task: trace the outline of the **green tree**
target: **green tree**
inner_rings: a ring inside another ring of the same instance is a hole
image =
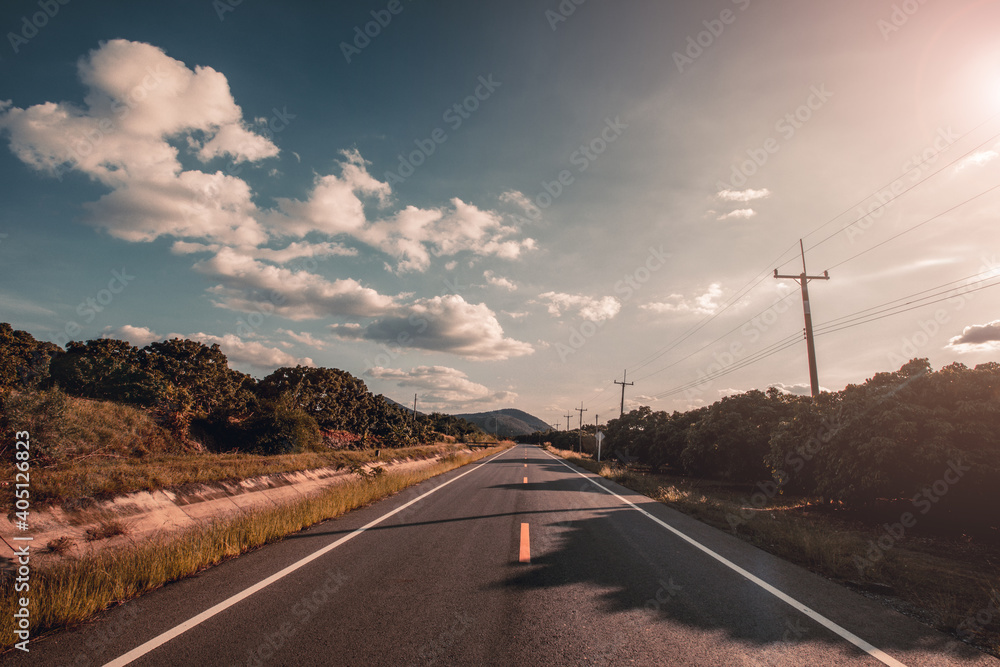
[[[244,411],[253,397],[251,390],[254,383],[250,376],[230,369],[225,355],[217,344],[208,346],[196,341],[175,338],[167,341],[150,343],[143,351],[146,369],[167,379],[180,391],[170,399],[175,411],[189,411],[192,417],[205,417],[212,414],[239,412]]]
[[[142,351],[125,341],[110,339],[96,339],[85,342],[73,341],[67,344],[66,350],[55,355],[50,364],[51,381],[70,394],[87,398],[109,400],[145,406],[153,405],[172,390],[166,376],[149,369]]]
[[[52,343],[37,340],[28,332],[13,329],[9,323],[0,323],[0,389],[25,389],[34,388],[44,383],[48,378],[51,357],[60,351],[59,347]]]

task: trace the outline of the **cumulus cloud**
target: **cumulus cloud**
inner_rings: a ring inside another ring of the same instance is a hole
[[[116,328],[107,327],[102,334],[102,338],[109,338],[127,341],[137,347],[144,347],[153,342],[163,340],[160,336],[147,327],[138,327],[130,325],[126,325]]]
[[[376,379],[391,381],[401,388],[413,388],[421,390],[420,402],[435,407],[457,407],[471,404],[509,402],[516,398],[517,394],[507,391],[493,391],[484,385],[472,382],[464,372],[450,367],[437,365],[416,367],[409,370],[375,367],[367,371],[366,375]]]
[[[792,385],[781,383],[773,383],[768,386],[777,389],[783,393],[802,396],[807,396],[811,395],[811,385],[806,383],[790,384]],[[820,391],[828,391],[825,387],[820,387]],[[736,392],[740,394],[744,392]]]
[[[598,299],[581,295],[573,295],[565,293],[547,292],[539,295],[538,302],[545,304],[550,315],[559,317],[568,312],[575,312],[579,317],[595,322],[609,320],[613,318],[620,312],[621,304],[615,297],[605,297]]]
[[[484,274],[488,284],[499,287],[508,291],[517,291],[517,285],[510,280],[504,277],[497,276],[491,271],[486,271]]]
[[[757,213],[752,209],[747,208],[743,209],[738,209],[722,215],[717,216],[717,220],[740,219],[748,219],[754,217]]]
[[[692,313],[702,315],[710,315],[715,313],[720,306],[718,299],[722,296],[723,292],[720,284],[713,282],[703,294],[688,298],[680,294],[671,294],[664,301],[647,303],[639,307],[644,310],[659,314],[676,313]]]
[[[964,328],[962,334],[949,340],[948,346],[961,353],[1000,350],[1000,319],[984,324],[972,325]]]
[[[475,360],[501,360],[531,354],[534,350],[530,344],[505,337],[503,330],[494,313],[484,304],[469,304],[459,295],[448,295],[425,299],[419,299],[388,316],[379,318],[365,326],[355,323],[330,326],[331,331],[343,339],[372,341],[407,348],[447,352]]]
[[[0,113],[0,127],[9,134],[11,150],[27,165],[54,174],[73,168],[112,190],[88,206],[90,223],[128,241],[149,241],[164,235],[210,238],[237,244],[257,244],[266,237],[254,215],[256,209],[245,181],[218,171],[183,170],[177,149],[168,139],[186,138],[189,151],[202,162],[225,156],[235,163],[259,161],[279,154],[273,142],[253,132],[234,100],[225,76],[210,67],[189,68],[152,45],[118,39],[103,43],[78,62],[78,75],[87,90],[83,105],[47,102],[23,109],[9,106]]]
[[[318,176],[306,200],[278,199],[277,208],[266,215],[266,224],[275,234],[301,237],[314,232],[330,235],[344,234],[391,256],[397,261],[396,269],[401,272],[427,270],[433,257],[453,256],[464,251],[477,255],[514,259],[535,247],[535,240],[528,238],[517,238],[520,230],[505,223],[499,213],[482,209],[454,197],[446,207],[426,208],[407,206],[392,214],[371,220],[366,216],[365,203],[367,198],[384,207],[391,194],[390,187],[369,174],[366,162],[356,150],[344,151],[341,175]]]
[[[208,345],[217,344],[231,363],[248,365],[264,371],[269,371],[281,366],[314,366],[313,360],[307,357],[297,358],[277,348],[270,347],[258,341],[246,341],[234,334],[219,336],[200,332],[189,334],[170,333],[165,336],[160,336],[147,327],[138,327],[130,325],[120,327],[106,329],[101,337],[125,340],[138,347],[144,347],[152,342],[177,338],[192,340]]]
[[[278,329],[277,333],[284,335],[296,342],[305,345],[318,349],[326,348],[327,342],[317,338],[308,332],[296,332],[286,329]]]
[[[90,224],[129,242],[149,242],[162,237],[174,238],[171,253],[200,256],[192,268],[214,282],[208,291],[216,306],[247,312],[260,311],[294,320],[336,316],[374,319],[365,326],[357,323],[339,325],[340,334],[382,340],[391,329],[406,329],[409,317],[427,318],[427,329],[413,336],[413,347],[451,351],[471,358],[498,359],[532,353],[531,345],[507,338],[488,307],[442,298],[403,303],[409,294],[384,295],[352,278],[333,279],[293,266],[316,258],[354,256],[361,244],[389,255],[395,272],[426,271],[437,256],[454,265],[459,254],[515,260],[536,246],[501,214],[455,198],[438,207],[397,206],[390,185],[371,175],[368,164],[356,149],[342,150],[336,173],[316,176],[303,198],[276,198],[271,208],[259,208],[253,187],[231,169],[224,173],[214,161],[254,165],[280,154],[277,146],[244,118],[224,74],[206,66],[190,67],[149,44],[118,39],[103,43],[78,61],[78,76],[86,91],[81,104],[48,102],[22,108],[0,101],[0,129],[9,139],[11,152],[30,167],[59,176],[68,170],[83,174],[108,190],[100,199],[84,204]],[[267,352],[230,339],[225,343],[238,354],[265,359]],[[502,202],[523,205],[525,198],[510,192],[501,197]],[[496,284],[510,289],[500,277]]]
[[[771,194],[770,190],[765,189],[747,189],[739,191],[728,189],[721,190],[717,193],[717,197],[722,201],[739,202],[748,202],[769,197]]]
[[[501,215],[453,198],[447,206],[422,209],[411,206],[369,220],[369,208],[379,212],[393,202],[390,185],[369,174],[368,164],[356,149],[342,150],[338,173],[316,176],[305,199],[277,198],[272,209],[259,209],[251,186],[239,176],[213,169],[184,169],[181,154],[205,164],[222,157],[234,163],[255,163],[278,155],[279,149],[245,120],[223,74],[205,65],[190,68],[153,45],[119,39],[103,43],[78,62],[78,75],[86,90],[83,105],[47,102],[21,109],[9,102],[0,104],[0,128],[9,136],[11,150],[27,165],[57,175],[72,169],[88,176],[111,190],[96,201],[85,204],[89,222],[118,238],[144,243],[166,235],[183,241],[173,249],[178,253],[198,251],[195,242],[259,250],[255,257],[280,262],[300,257],[347,253],[342,245],[320,243],[316,250],[308,250],[315,236],[344,236],[387,253],[397,261],[397,271],[426,271],[432,258],[464,252],[513,260],[536,245],[531,238],[520,238],[520,230],[504,223]],[[310,242],[293,243],[283,250],[260,248],[274,239],[302,239],[310,235]]]
[[[396,298],[380,294],[352,279],[328,280],[316,274],[266,264],[232,248],[222,248],[213,256],[194,264],[194,270],[221,282],[210,290],[218,306],[247,312],[257,310],[272,312],[292,320],[300,320],[340,315],[363,317],[374,317],[388,312],[397,306]]]

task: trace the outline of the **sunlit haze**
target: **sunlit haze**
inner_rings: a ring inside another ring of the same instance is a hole
[[[1000,1],[846,1],[834,3],[749,0],[702,2],[287,2],[67,3],[38,21],[39,3],[16,0],[0,9],[0,172],[5,192],[0,214],[1,320],[55,343],[112,336],[143,345],[175,335],[221,346],[233,366],[261,378],[279,366],[312,365],[345,369],[390,398],[453,414],[517,407],[556,425],[583,403],[588,421],[618,416],[623,370],[628,372],[624,406],[672,410],[710,404],[726,394],[770,387],[809,393],[802,301],[796,281],[772,276],[801,274],[800,238],[810,275],[830,277],[809,283],[820,386],[835,391],[922,356],[936,369],[956,361],[971,366],[1000,357],[1000,230]]]

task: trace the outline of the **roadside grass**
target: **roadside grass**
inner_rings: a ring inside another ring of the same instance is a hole
[[[425,459],[464,450],[465,446],[458,443],[445,443],[399,448],[357,450],[337,449],[282,455],[207,452],[193,442],[182,443],[156,422],[147,411],[132,406],[106,401],[70,397],[56,389],[41,392],[11,393],[0,395],[0,422],[31,432],[31,502],[34,509],[57,503],[109,498],[134,492],[243,479],[265,475],[328,467],[349,467],[377,461],[386,462],[403,458]],[[14,438],[4,438],[0,443],[0,475],[4,481],[13,479],[14,458],[9,449]],[[0,482],[0,506],[13,507],[13,486]]]
[[[877,599],[942,631],[952,634],[1000,658],[1000,551],[968,541],[961,542],[931,537],[904,537],[874,561],[860,567],[875,540],[886,533],[879,526],[833,516],[815,499],[779,495],[759,508],[748,502],[752,489],[705,480],[638,472],[616,464],[598,463],[587,455],[548,447],[553,454],[734,535],[762,549]]]
[[[108,549],[85,557],[67,559],[32,571],[30,603],[32,637],[47,630],[81,622],[105,609],[264,545],[278,541],[290,534],[392,495],[412,485],[499,452],[506,447],[499,446],[470,453],[454,454],[424,470],[384,474],[335,486],[308,498],[275,508],[253,510],[212,522],[206,526],[117,549]],[[5,576],[0,584],[0,650],[10,649],[15,642],[13,616],[16,596],[13,577]]]
[[[201,453],[131,456],[114,454],[71,460],[47,466],[35,465],[31,476],[33,509],[40,509],[46,505],[76,501],[87,498],[104,499],[135,492],[179,487],[188,484],[204,484],[327,467],[343,468],[375,462],[388,462],[405,458],[423,459],[452,454],[466,448],[460,444],[437,444],[393,449],[371,450],[344,450],[268,456],[242,453]],[[13,506],[13,488],[9,486],[0,489],[0,505]],[[7,479],[14,478],[11,471]]]

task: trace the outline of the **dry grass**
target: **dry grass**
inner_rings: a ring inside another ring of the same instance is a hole
[[[109,455],[75,459],[45,467],[35,466],[36,474],[32,475],[33,508],[39,509],[45,505],[69,502],[84,498],[108,498],[135,492],[177,487],[187,484],[204,484],[327,467],[347,467],[373,462],[388,462],[405,458],[424,459],[457,453],[464,446],[439,444],[395,449],[370,450],[318,452],[271,456],[236,453],[217,454],[209,453],[161,454],[138,456]],[[0,489],[0,503],[12,504],[12,487]]]
[[[333,487],[309,498],[277,508],[255,510],[214,522],[204,527],[119,550],[106,550],[93,555],[64,561],[32,572],[31,620],[33,637],[43,631],[83,621],[99,611],[266,544],[280,540],[285,536],[388,496],[416,483],[496,453],[497,448],[457,456],[420,471],[387,473],[370,480],[359,479]],[[13,645],[13,580],[8,576],[0,584],[0,634],[3,649]]]
[[[73,541],[71,537],[67,536],[63,536],[49,541],[45,547],[44,552],[49,554],[61,556],[67,554],[72,547]]]
[[[642,473],[596,461],[571,451],[550,449],[554,454],[738,537],[780,557],[806,567],[819,574],[878,597],[899,610],[915,616],[944,632],[959,633],[993,655],[1000,656],[1000,614],[999,553],[981,545],[961,544],[927,538],[903,539],[876,561],[860,569],[857,560],[868,552],[870,540],[877,539],[879,527],[841,520],[822,510],[814,499],[777,496],[761,508],[750,506],[747,489],[701,480]],[[982,625],[971,621],[977,614],[993,608],[991,621]]]
[[[86,529],[85,538],[88,542],[103,540],[128,533],[128,527],[121,519],[113,519],[102,521],[99,525]]]

